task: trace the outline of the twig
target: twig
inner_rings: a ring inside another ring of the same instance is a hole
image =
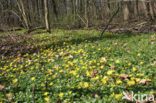
[[[120,9],[120,4],[118,2],[118,8],[117,9],[109,20],[102,32],[100,36],[100,38],[102,38],[104,33],[107,29],[114,18],[118,13]]]
[[[85,25],[87,24],[78,13],[77,15]]]

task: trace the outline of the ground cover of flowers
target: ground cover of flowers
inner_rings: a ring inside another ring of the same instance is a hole
[[[36,39],[35,44],[40,46],[40,51],[32,53],[21,55],[17,52],[18,56],[6,57],[0,57],[0,102],[14,102],[29,103],[34,102],[39,103],[43,103],[47,102],[52,103],[69,103],[73,102],[78,103],[102,103],[106,102],[111,103],[126,103],[127,100],[122,100],[124,90],[127,94],[132,92],[139,93],[154,94],[156,90],[156,34],[144,34],[140,35],[128,34],[119,34],[105,33],[103,39],[98,39],[99,32],[95,31],[69,31],[57,30],[49,34],[42,33],[38,32],[34,35],[32,35],[32,38]]]

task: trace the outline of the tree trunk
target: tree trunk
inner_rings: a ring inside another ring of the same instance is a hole
[[[49,16],[48,5],[48,1],[46,0],[44,0],[44,7],[45,19],[46,29],[49,34],[51,32],[50,29]]]
[[[135,16],[138,16],[139,19],[139,11],[138,4],[138,0],[135,0],[135,4],[134,7],[135,5],[134,10]]]
[[[142,1],[143,5],[146,17],[147,17],[150,22],[153,21],[152,16],[150,12],[150,2],[148,1],[143,1],[143,3]]]
[[[123,12],[124,16],[124,21],[128,21],[129,17],[129,13],[130,13],[128,5],[128,2],[125,1],[124,4],[124,8]]]
[[[58,18],[58,13],[56,7],[57,9],[55,0],[52,0],[53,10],[54,13],[56,17],[56,21]]]
[[[85,15],[86,23],[86,27],[87,29],[89,24],[88,15],[88,0],[85,0]]]
[[[22,0],[20,0],[16,3],[18,3],[18,7],[22,14],[22,16],[23,18],[27,29],[31,29],[30,28],[27,17],[25,10],[24,5]]]
[[[153,21],[156,17],[156,16],[154,8],[154,2],[151,0],[150,3],[150,12],[153,19]]]

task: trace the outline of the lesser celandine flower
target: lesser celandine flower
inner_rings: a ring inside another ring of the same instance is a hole
[[[144,62],[140,62],[141,65],[145,63]]]
[[[136,70],[136,68],[134,67],[132,69],[134,73]]]
[[[72,92],[70,91],[68,91],[69,96]]]
[[[44,99],[47,103],[48,101],[49,103],[50,99],[49,97],[45,97]]]
[[[113,75],[111,74],[116,71],[112,70],[109,70],[108,72],[107,70],[107,75]]]
[[[89,87],[89,83],[87,82],[85,82],[84,85],[85,88],[88,88]]]
[[[119,94],[115,94],[115,98],[118,99],[122,99],[120,98],[124,95],[121,93]]]
[[[32,77],[31,80],[34,81],[35,79],[35,77]]]
[[[60,93],[59,96],[61,99],[63,97],[64,93]]]
[[[53,84],[53,82],[52,82],[48,85],[52,86]]]
[[[122,84],[122,81],[118,79],[117,81],[116,79],[116,84]]]
[[[137,56],[141,56],[140,52],[139,54],[138,52]]]
[[[119,64],[121,62],[118,60],[116,60],[115,63]]]
[[[42,82],[41,87],[45,87],[45,84],[43,83]]]
[[[19,80],[17,79],[14,79],[12,80],[14,84],[15,83]]]
[[[108,80],[108,77],[106,75],[105,78],[104,76],[102,80],[101,80],[103,84],[106,84]]]
[[[140,78],[136,78],[136,82],[139,82],[141,79]]]
[[[133,80],[129,81],[126,83],[130,86],[135,85],[135,81]]]
[[[48,94],[48,92],[45,92],[44,95],[47,96]]]

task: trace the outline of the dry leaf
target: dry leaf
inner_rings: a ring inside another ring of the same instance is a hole
[[[140,84],[146,84],[147,80],[146,79],[142,79],[139,83]]]
[[[126,74],[121,74],[121,78],[122,77],[126,80],[128,80],[129,76]]]
[[[0,83],[0,89],[2,89],[2,91],[5,87],[5,85],[1,85]]]
[[[95,98],[98,98],[100,96],[97,94],[93,94],[94,99]]]

